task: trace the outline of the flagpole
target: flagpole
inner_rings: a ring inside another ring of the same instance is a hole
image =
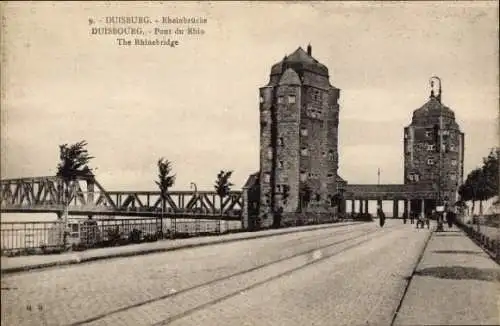
[[[377,172],[378,176],[378,183],[377,183],[379,186],[380,182],[380,168],[378,168],[378,174]]]

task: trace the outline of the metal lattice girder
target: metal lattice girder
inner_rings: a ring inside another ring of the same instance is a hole
[[[136,216],[158,216],[162,207],[162,199],[159,191],[138,191],[108,192],[92,177],[82,177],[65,183],[61,178],[51,176],[47,177],[12,179],[1,180],[0,187],[1,212],[15,212],[24,213],[47,212],[59,213],[63,210],[65,201],[69,204],[68,209],[70,215],[113,215]],[[238,191],[233,191],[223,199],[222,207],[219,207],[219,198],[215,191],[169,191],[165,197],[166,213],[170,215],[179,215],[196,218],[214,218],[233,219],[241,215],[241,210],[243,206],[242,193]]]

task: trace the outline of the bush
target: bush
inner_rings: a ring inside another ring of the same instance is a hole
[[[120,244],[122,241],[122,234],[118,226],[115,227],[115,228],[107,230],[107,236],[108,240],[105,243],[105,244],[114,245]]]
[[[140,243],[141,241],[141,237],[142,231],[134,228],[129,234],[128,239],[129,242],[134,243]]]
[[[154,242],[158,240],[158,235],[154,234],[146,234],[145,236],[144,234],[143,240],[146,242]]]

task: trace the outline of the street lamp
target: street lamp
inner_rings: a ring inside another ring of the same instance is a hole
[[[194,211],[196,212],[198,207],[197,206],[198,195],[197,192],[197,185],[195,182],[191,182],[190,184],[190,188],[194,188],[194,193],[193,197],[195,201]],[[197,231],[199,231],[199,220],[197,217],[195,220],[195,223]],[[193,217],[194,219],[194,215],[193,213]]]

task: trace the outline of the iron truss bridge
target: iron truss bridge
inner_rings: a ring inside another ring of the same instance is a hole
[[[65,206],[64,202],[68,202],[68,215],[74,215],[91,216],[95,215],[116,216],[160,217],[162,213],[162,200],[159,191],[106,191],[94,177],[81,177],[66,183],[59,177],[51,176],[47,177],[39,177],[1,180],[0,213],[51,213],[62,214]],[[241,220],[243,207],[242,191],[231,191],[220,203],[220,198],[215,191],[169,191],[166,195],[163,217],[171,217],[203,219]]]

